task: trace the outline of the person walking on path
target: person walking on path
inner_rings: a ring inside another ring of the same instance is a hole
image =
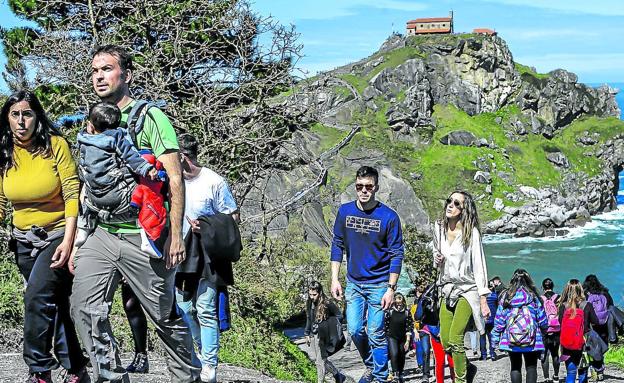
[[[499,306],[496,313],[492,340],[494,345],[498,345],[501,351],[507,351],[511,362],[511,369],[510,373],[511,383],[522,383],[522,365],[524,360],[526,375],[526,383],[537,383],[537,365],[539,357],[544,350],[542,331],[547,329],[548,321],[539,294],[528,272],[523,269],[516,269],[513,275],[508,288],[502,295]]]
[[[489,318],[490,312],[486,298],[489,293],[486,262],[482,244],[478,214],[474,200],[469,193],[462,191],[455,191],[447,198],[442,217],[434,226],[434,266],[438,268],[439,274],[438,282],[441,287],[440,310],[440,338],[445,349],[452,354],[455,366],[456,383],[472,382],[476,373],[476,366],[468,363],[464,346],[464,335],[471,316],[480,335],[484,332],[484,318]]]
[[[379,188],[379,176],[377,170],[368,166],[363,166],[357,170],[355,186],[357,194],[357,200],[340,206],[335,220],[331,253],[331,294],[337,300],[342,300],[343,292],[339,277],[340,268],[345,252],[347,259],[347,284],[345,294],[347,305],[347,316],[348,330],[357,349],[367,369],[359,382],[385,382],[388,377],[388,353],[386,337],[384,331],[384,310],[390,309],[401,270],[404,250],[401,224],[398,214],[386,205],[376,200],[375,196]]]
[[[73,247],[78,213],[79,183],[76,166],[67,142],[46,115],[41,104],[34,93],[27,91],[20,91],[8,97],[2,108],[0,116],[0,220],[4,220],[7,201],[11,202],[13,209],[11,213],[13,230],[9,246],[14,253],[18,268],[25,280],[24,312],[23,358],[29,369],[28,383],[52,383],[51,371],[61,365],[68,371],[64,382],[89,382],[85,367],[86,363],[69,310],[69,296],[73,278],[66,265]]]
[[[560,324],[558,316],[558,307],[560,303],[560,295],[554,292],[554,283],[551,278],[546,278],[542,283],[543,294],[542,299],[548,322],[548,327],[544,334],[544,342],[545,350],[542,357],[542,366],[545,383],[559,382],[559,376],[560,362],[559,358],[560,338]],[[549,356],[552,360],[553,370],[553,378],[550,380],[549,367]]]
[[[481,360],[487,360],[488,356],[488,341],[489,343],[489,356],[492,361],[496,361],[496,355],[495,348],[492,342],[492,332],[494,325],[494,315],[490,315],[485,322],[485,333],[480,336],[480,344]],[[486,300],[491,313],[496,313],[498,308],[498,303],[499,297],[497,292],[491,279],[489,283],[490,292],[487,296]]]
[[[404,373],[406,354],[408,350],[411,339],[411,335],[413,328],[413,320],[408,310],[405,297],[400,293],[396,293],[394,297],[394,301],[391,307],[385,314],[384,329],[387,336],[389,357],[392,368],[394,379],[400,383],[404,383]]]
[[[593,306],[598,322],[592,326],[593,329],[608,346],[609,343],[609,335],[608,324],[609,308],[614,306],[614,302],[607,288],[601,284],[601,283],[595,274],[587,275],[583,283],[583,288],[586,294],[586,299]],[[595,377],[598,382],[604,380],[604,359],[599,360],[592,360],[591,367],[596,375]]]
[[[426,285],[419,285],[416,289],[416,299],[410,310],[410,314],[413,322],[413,335],[414,333],[412,344],[415,344],[415,352],[417,365],[416,374],[422,373],[423,379],[428,381],[430,374],[430,351],[431,345],[428,332],[422,331],[426,325],[425,320],[431,320],[431,318],[425,318],[426,310],[425,306],[429,303],[426,296],[422,295],[428,290]]]
[[[141,232],[135,221],[116,224],[100,223],[74,255],[75,276],[71,299],[72,314],[83,343],[91,358],[94,381],[129,382],[129,375],[121,365],[118,347],[111,330],[109,315],[115,291],[122,276],[137,297],[164,344],[172,380],[177,383],[198,382],[201,369],[192,363],[192,339],[188,326],[174,308],[174,285],[176,265],[186,257],[182,234],[182,224],[184,205],[184,188],[176,133],[167,117],[157,108],[151,107],[146,112],[142,130],[137,133],[135,144],[139,150],[149,149],[163,165],[169,179],[170,213],[170,222],[163,235],[166,240],[162,250],[163,257],[152,257],[148,252],[141,250]],[[92,57],[92,84],[96,94],[103,101],[115,104],[122,110],[122,123],[128,124],[128,115],[137,101],[131,98],[129,87],[133,77],[132,58],[122,47],[109,45],[98,48]]]
[[[585,347],[585,335],[590,332],[593,325],[598,324],[598,320],[592,304],[589,304],[585,299],[585,292],[579,280],[575,279],[571,279],[565,286],[563,290],[559,307],[559,321],[561,324],[560,342],[561,346],[561,353],[560,360],[564,362],[566,366],[566,383],[575,383],[578,375],[578,383],[588,383],[588,363],[583,355],[583,351]]]
[[[196,285],[196,290],[190,293],[176,288],[176,301],[199,349],[199,359],[202,365],[202,381],[216,383],[220,331],[218,307],[220,289],[234,284],[232,261],[212,259],[202,266],[201,277]],[[182,134],[179,139],[182,167],[186,193],[183,231],[189,262],[193,260],[192,236],[203,236],[199,217],[212,217],[218,214],[231,215],[236,225],[239,220],[238,207],[227,182],[224,178],[208,168],[200,166],[198,162],[199,146],[197,139],[189,134]],[[179,268],[184,268],[187,266],[184,262]],[[218,235],[225,236],[221,231]]]
[[[309,286],[308,293],[308,298],[306,304],[306,325],[304,333],[308,345],[312,345],[314,352],[317,371],[317,383],[323,383],[327,372],[331,373],[334,378],[336,383],[341,383],[352,380],[341,373],[338,369],[328,358],[342,348],[346,342],[345,338],[342,332],[342,314],[340,309],[326,296],[320,283],[316,281],[312,281]]]

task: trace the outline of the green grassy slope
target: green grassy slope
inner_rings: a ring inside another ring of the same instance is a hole
[[[555,138],[548,140],[540,135],[527,134],[514,141],[507,136],[504,126],[511,117],[523,119],[516,107],[505,108],[495,113],[487,113],[471,116],[451,105],[435,105],[433,117],[437,125],[437,131],[422,130],[421,134],[431,139],[431,144],[419,146],[395,139],[385,119],[385,115],[388,105],[384,104],[376,114],[369,110],[366,114],[356,116],[356,122],[362,125],[362,130],[342,152],[344,156],[362,148],[381,151],[391,163],[393,169],[412,184],[416,193],[422,200],[429,214],[436,214],[440,208],[441,201],[454,189],[465,189],[476,195],[485,194],[486,186],[473,182],[473,176],[478,169],[473,162],[483,157],[492,169],[492,195],[482,200],[479,207],[486,222],[498,218],[501,214],[492,208],[494,198],[500,198],[509,206],[520,205],[523,201],[515,202],[506,200],[505,193],[516,191],[519,184],[538,188],[548,186],[556,187],[562,180],[561,172],[545,158],[548,152],[561,151],[569,159],[572,171],[584,173],[591,176],[598,174],[601,170],[599,159],[584,154],[592,148],[577,143],[576,139],[583,132],[598,133],[602,143],[624,130],[624,122],[614,118],[603,119],[592,117],[579,119],[561,131]],[[495,143],[496,149],[442,145],[439,141],[441,137],[457,129],[472,132],[475,136]],[[330,177],[341,191],[352,181],[343,179],[337,169],[330,169]],[[336,142],[341,133],[325,126],[321,135],[331,142]],[[511,181],[509,185],[498,175],[499,171],[507,173]],[[414,172],[421,174],[423,179],[414,180],[411,176]],[[507,152],[509,159],[502,154],[503,147]],[[496,122],[497,117],[501,119],[501,124]]]

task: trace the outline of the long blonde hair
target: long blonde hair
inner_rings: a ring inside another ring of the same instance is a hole
[[[473,228],[476,228],[480,234],[481,231],[477,208],[473,197],[467,191],[456,190],[449,195],[448,200],[454,194],[463,194],[464,200],[459,222],[462,228],[462,244],[465,250],[471,245]],[[445,204],[442,214],[441,220],[445,235],[449,229],[449,221],[446,215],[447,204]]]
[[[576,315],[576,309],[580,307],[583,301],[585,301],[585,294],[582,286],[579,280],[575,279],[571,279],[564,287],[561,298],[561,305],[564,305],[565,308],[569,308],[573,310],[569,318],[574,318]]]

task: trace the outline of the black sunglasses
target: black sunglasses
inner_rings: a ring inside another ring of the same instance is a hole
[[[375,186],[376,185],[366,184],[356,184],[355,187],[357,191],[361,191],[365,188],[368,192],[372,192],[374,190]]]
[[[463,208],[461,204],[458,200],[449,198],[446,199],[446,205],[444,206],[447,206],[452,203],[454,207],[458,208],[458,209],[462,210]]]

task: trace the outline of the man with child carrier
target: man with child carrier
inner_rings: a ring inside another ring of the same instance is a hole
[[[138,150],[148,149],[157,160],[161,162],[169,180],[170,225],[164,227],[156,243],[160,251],[153,253],[142,249],[141,228],[136,224],[138,216],[125,222],[105,221],[104,216],[70,260],[70,266],[76,268],[71,301],[72,316],[92,363],[94,380],[98,382],[130,382],[129,375],[121,365],[118,346],[111,331],[109,315],[115,290],[122,278],[126,281],[139,300],[144,310],[154,325],[167,353],[169,370],[174,383],[199,382],[200,368],[191,364],[192,340],[188,326],[178,314],[174,307],[174,285],[176,265],[186,257],[182,234],[182,223],[184,207],[184,188],[176,134],[168,118],[156,107],[145,105],[140,113],[133,113],[143,120],[140,124],[128,119],[134,107],[143,103],[131,98],[129,88],[133,73],[132,60],[129,54],[121,47],[109,45],[98,48],[92,58],[92,84],[96,93],[101,100],[118,106],[122,114],[122,125],[126,126],[134,144]]]

